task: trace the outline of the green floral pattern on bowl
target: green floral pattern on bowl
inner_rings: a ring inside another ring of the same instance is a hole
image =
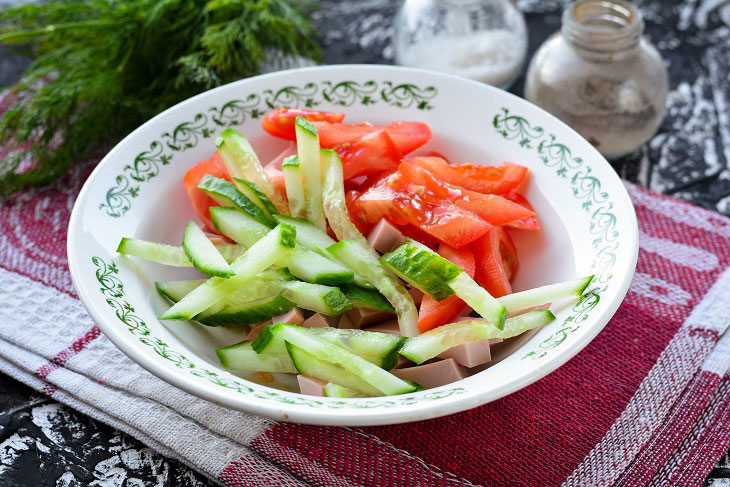
[[[142,184],[158,175],[162,167],[169,165],[176,153],[183,152],[216,135],[223,128],[242,124],[248,119],[258,119],[269,110],[278,107],[314,108],[326,101],[346,108],[355,104],[368,106],[384,103],[391,106],[404,109],[415,107],[420,110],[432,110],[431,102],[439,93],[434,86],[420,87],[414,84],[370,81],[361,82],[352,81],[307,83],[300,87],[286,86],[276,90],[266,89],[261,94],[253,93],[242,99],[236,99],[209,108],[206,113],[197,113],[192,120],[177,125],[172,130],[163,132],[158,139],[151,142],[148,149],[139,153],[115,178],[113,186],[106,191],[105,200],[98,205],[109,217],[120,218],[132,207],[132,200],[140,194]]]

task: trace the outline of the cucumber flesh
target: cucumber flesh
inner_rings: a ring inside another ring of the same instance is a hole
[[[570,281],[548,285],[528,290],[506,295],[497,299],[506,309],[508,313],[514,313],[535,306],[537,306],[573,297],[580,297],[595,276],[591,275]]]
[[[158,291],[173,302],[179,301],[196,288],[206,282],[206,279],[201,279],[199,280],[167,281],[161,282],[156,282],[155,286]]]
[[[160,319],[171,320],[188,320],[194,317],[246,283],[258,274],[276,263],[287,260],[295,244],[295,229],[288,225],[280,224],[268,234],[248,249],[244,254],[230,265],[235,274],[233,277],[226,279],[214,277],[194,290],[183,299],[171,307]]]
[[[166,265],[178,267],[193,267],[193,266],[182,247],[132,238],[122,238],[116,251],[121,254],[130,255]],[[229,263],[233,261],[245,252],[246,247],[236,244],[214,244],[218,250]]]
[[[288,214],[288,207],[283,197],[269,181],[258,158],[250,144],[244,135],[231,128],[228,128],[222,131],[221,135],[216,141],[216,145],[226,168],[233,177],[253,182],[272,202],[280,214]]]
[[[491,322],[499,329],[503,329],[508,313],[506,309],[501,303],[478,284],[466,273],[463,272],[447,283],[455,293],[460,298],[483,318]]]
[[[281,296],[272,296],[265,298],[241,303],[235,306],[228,307],[215,313],[209,313],[208,309],[194,318],[204,325],[211,326],[237,326],[253,324],[269,320],[274,317],[283,314],[295,307],[295,304]]]
[[[237,243],[250,247],[259,240],[269,234],[270,228],[256,220],[248,214],[235,208],[225,207],[211,207],[210,212],[211,218],[217,230]]]
[[[398,361],[398,351],[406,338],[385,333],[371,332],[355,329],[319,328],[310,328],[310,332],[363,358],[386,370],[394,368]]]
[[[295,325],[279,324],[271,327],[266,327],[252,345],[257,352],[262,353],[271,342],[283,341],[300,348],[320,360],[338,365],[380,391],[386,395],[393,395],[411,392],[416,388],[379,367],[356,355],[315,335],[306,329]],[[265,332],[268,336],[268,340],[261,340]],[[299,369],[297,361],[293,356],[294,365]],[[328,378],[330,382],[341,383],[337,380],[332,380]]]
[[[321,150],[322,169],[324,174],[323,205],[326,218],[335,234],[339,240],[354,240],[368,250],[377,259],[379,256],[352,222],[350,218],[346,203],[342,162],[338,154],[332,150]]]
[[[414,245],[409,241],[392,252],[385,254],[380,260],[385,267],[399,277],[418,289],[431,296],[437,301],[441,301],[455,293],[447,283],[463,272],[462,269],[428,249],[424,249]]]
[[[324,388],[324,394],[326,397],[341,398],[359,398],[368,397],[367,395],[359,391],[345,387],[339,385],[332,382],[328,382]]]
[[[527,313],[506,320],[504,329],[500,330],[491,322],[484,320],[473,320],[443,325],[428,331],[416,337],[409,338],[400,349],[400,354],[418,364],[422,363],[453,347],[475,341],[496,338],[506,339],[521,334],[530,329],[545,325],[553,321],[556,317],[549,311],[540,310]]]
[[[354,277],[354,272],[350,269],[313,251],[297,245],[287,262],[283,264],[287,266],[290,272],[297,277],[305,281],[318,284],[337,285],[352,282]]]
[[[273,203],[257,185],[244,179],[234,178],[234,184],[237,189],[263,210],[270,216],[277,214],[279,213]]]
[[[229,277],[233,275],[233,271],[224,258],[205,234],[195,222],[190,221],[186,228],[183,239],[182,247],[188,258],[199,271],[210,276],[225,277]]]
[[[400,332],[402,336],[418,336],[418,313],[412,297],[401,283],[383,267],[378,259],[372,255],[368,249],[352,240],[342,240],[327,249],[342,261],[347,262],[355,271],[363,276],[377,288],[380,292],[391,304],[395,310],[398,318]]]
[[[395,310],[385,297],[377,291],[363,289],[357,286],[349,284],[346,284],[339,287],[354,307],[387,312],[390,313],[395,313]]]
[[[322,193],[320,151],[319,140],[316,128],[308,121],[302,117],[297,117],[295,123],[295,129],[300,172],[303,180],[304,195],[306,218],[323,231],[326,231],[326,223],[322,201]]]
[[[322,285],[298,281],[280,281],[273,285],[284,297],[293,302],[299,307],[329,316],[336,316],[341,314],[350,309],[352,305],[339,288]]]
[[[251,216],[257,221],[269,227],[274,227],[276,223],[271,216],[256,204],[237,189],[234,184],[224,179],[215,177],[207,173],[198,184],[198,188],[208,195],[221,205],[231,207],[237,208]]]
[[[349,268],[348,264],[340,260],[335,256],[327,251],[328,246],[335,245],[336,241],[309,221],[303,219],[278,215],[274,217],[280,223],[288,223],[297,228],[297,242],[301,245],[319,254],[344,266]],[[354,284],[365,289],[374,289],[374,286],[359,274],[355,273],[353,278]]]
[[[303,181],[297,156],[291,156],[282,162],[282,169],[284,176],[285,185],[290,212],[293,217],[302,218],[306,217],[305,199]]]
[[[244,370],[260,372],[283,373],[298,373],[288,353],[276,354],[258,354],[251,347],[251,341],[244,341],[233,345],[216,349],[216,353],[223,368],[231,370]]]
[[[290,343],[286,343],[287,351],[295,367],[300,374],[329,382],[335,382],[344,387],[355,390],[367,395],[368,397],[383,396],[382,392],[369,384],[361,378],[338,365],[321,360],[301,348]]]

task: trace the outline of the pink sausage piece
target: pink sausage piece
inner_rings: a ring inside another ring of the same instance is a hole
[[[301,394],[309,395],[314,396],[324,396],[324,388],[327,382],[317,379],[302,375],[297,375],[297,379],[300,389]]]
[[[427,389],[434,388],[460,380],[468,376],[466,369],[452,358],[447,359],[423,365],[401,369],[395,369],[391,371],[394,375],[404,380],[409,380],[413,381]]]
[[[486,339],[460,345],[453,347],[438,355],[439,358],[445,359],[452,358],[458,363],[466,367],[474,367],[491,361],[490,344],[490,340]]]
[[[399,355],[397,365],[396,363],[395,369],[401,369],[415,366],[415,363],[406,358],[401,355]]]
[[[379,252],[384,254],[394,250],[405,242],[405,238],[399,230],[385,219],[381,219],[377,225],[373,229],[367,237],[368,243]]]
[[[296,307],[283,314],[273,317],[271,321],[275,324],[282,323],[286,323],[298,325],[302,324],[305,320],[302,310]]]
[[[264,323],[259,323],[252,325],[249,331],[246,336],[246,340],[251,341],[256,339],[260,333],[263,328],[269,324],[271,323],[269,322],[262,322]]]
[[[408,289],[409,293],[413,299],[413,300],[416,305],[420,305],[422,301],[424,294],[423,292],[416,288],[412,287]]]
[[[338,324],[337,322],[337,327],[341,329],[351,329],[355,328],[355,327],[350,319],[346,314],[342,314],[340,317]]]
[[[305,320],[301,324],[301,326],[310,328],[325,327],[333,327],[337,326],[337,322],[339,321],[339,317],[331,317],[322,315],[318,313],[316,313]]]
[[[382,322],[374,325],[368,326],[363,330],[367,331],[378,332],[391,334],[400,335],[400,331],[397,320],[389,320],[391,321]]]
[[[362,308],[354,308],[347,311],[346,313],[354,328],[359,328],[391,319],[395,316],[391,313],[381,311],[364,309]]]

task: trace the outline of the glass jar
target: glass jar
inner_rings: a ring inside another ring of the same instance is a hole
[[[667,73],[659,53],[643,36],[644,24],[640,12],[627,2],[620,0],[586,0],[573,3],[563,13],[561,31],[551,36],[538,50],[529,65],[525,88],[526,98],[564,121],[589,141],[608,159],[616,158],[631,152],[650,139],[657,129],[663,116],[668,87]]]
[[[519,74],[525,60],[527,45],[527,34],[523,14],[508,0],[405,0],[395,20],[394,47],[396,64],[434,70],[462,76],[503,88],[509,87]]]

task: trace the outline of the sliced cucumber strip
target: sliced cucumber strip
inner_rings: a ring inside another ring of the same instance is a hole
[[[367,395],[357,390],[346,387],[341,386],[332,382],[328,382],[324,388],[324,393],[326,397],[341,398],[359,398],[368,397]]]
[[[264,298],[227,306],[223,309],[216,312],[212,313],[207,310],[195,317],[197,321],[208,326],[236,326],[245,325],[262,322],[284,313],[295,307],[295,304],[281,296],[272,296]]]
[[[326,218],[339,240],[353,240],[359,243],[375,257],[380,257],[352,222],[346,204],[342,163],[338,154],[332,150],[320,150],[324,177],[323,204]]]
[[[438,301],[445,299],[455,293],[447,283],[463,272],[459,267],[428,249],[424,249],[414,245],[410,241],[391,252],[384,255],[380,260],[385,267],[399,277]]]
[[[224,258],[205,234],[195,222],[190,221],[185,230],[182,245],[184,251],[188,258],[198,270],[204,274],[211,276],[224,277],[229,277],[233,275],[233,271]]]
[[[230,174],[234,177],[253,182],[272,202],[280,214],[288,214],[288,208],[283,197],[269,181],[258,158],[250,144],[244,135],[231,128],[228,128],[222,131],[221,135],[216,141],[216,145],[223,161]]]
[[[469,276],[465,271],[453,278],[448,284],[455,293],[460,298],[483,318],[493,323],[499,329],[503,329],[505,321],[508,315],[506,308],[495,298]]]
[[[298,281],[283,281],[272,284],[282,293],[280,294],[302,308],[329,316],[336,316],[341,314],[350,309],[352,305],[339,288],[316,284]]]
[[[500,330],[490,322],[485,320],[472,320],[444,325],[428,331],[416,337],[409,338],[400,349],[400,354],[418,364],[432,358],[453,347],[475,341],[494,338],[500,338],[504,339],[519,335],[530,329],[545,325],[553,321],[556,317],[549,311],[540,310],[527,313],[506,320],[504,329]]]
[[[325,257],[349,268],[348,264],[340,260],[326,249],[337,242],[309,221],[303,219],[277,215],[275,218],[279,223],[288,223],[297,228],[297,242],[304,247],[316,252]],[[353,280],[356,285],[366,289],[374,289],[374,286],[368,282],[365,278],[355,272]]]
[[[395,313],[395,309],[393,307],[383,295],[376,291],[363,289],[354,285],[346,285],[348,284],[340,286],[340,288],[345,295],[350,301],[354,307],[387,312],[391,313]]]
[[[130,255],[166,265],[178,267],[194,267],[181,247],[131,238],[122,238],[116,251],[121,254]],[[230,263],[242,255],[245,251],[246,247],[236,244],[214,244],[215,248],[219,251],[226,261]]]
[[[302,175],[300,169],[299,161],[297,156],[290,156],[283,161],[282,166],[289,208],[292,216],[298,218],[306,218],[305,197]]]
[[[332,285],[337,285],[352,282],[354,277],[354,272],[350,269],[313,251],[297,245],[287,262],[281,265],[286,265],[291,273],[302,280],[312,283]]]
[[[201,279],[199,280],[192,280],[172,281],[156,282],[155,286],[158,291],[173,302],[178,302],[193,290],[206,282],[206,279]]]
[[[274,326],[266,327],[252,345],[253,349],[262,354],[270,347],[274,347],[282,341],[287,342],[306,351],[317,359],[338,365],[387,395],[393,395],[411,392],[416,388],[377,366],[358,356],[313,334],[309,330],[298,326],[286,324],[279,324]],[[293,358],[295,365],[299,369],[297,360]],[[325,379],[331,382],[341,383],[336,380]]]
[[[460,268],[422,245],[416,245],[409,239],[406,243],[381,258],[383,265],[410,284],[439,301],[444,299],[455,293],[471,307],[484,318],[494,323],[497,328],[501,329],[507,317],[507,311],[503,305],[480,286]]]
[[[244,179],[234,178],[234,184],[241,192],[270,216],[278,214],[278,211],[273,203],[257,185]]]
[[[275,263],[287,260],[295,244],[295,228],[285,224],[279,224],[276,228],[248,249],[244,254],[230,265],[235,274],[233,277],[226,279],[214,277],[191,292],[162,315],[159,319],[172,320],[189,320],[217,302]]]
[[[208,195],[221,205],[225,206],[238,208],[252,217],[257,221],[269,227],[274,227],[276,223],[271,216],[242,193],[229,181],[206,174],[198,184],[198,188]]]
[[[370,397],[383,396],[382,392],[359,377],[340,366],[317,358],[313,355],[290,343],[286,344],[287,351],[295,367],[300,374],[310,377],[330,382],[336,382],[344,387],[358,391]]]
[[[344,262],[348,263],[355,271],[363,276],[379,290],[393,306],[397,314],[401,336],[418,336],[418,314],[413,299],[404,286],[380,264],[379,260],[370,253],[368,249],[352,240],[342,240],[327,249]]]
[[[356,329],[318,328],[312,328],[308,330],[320,337],[353,353],[386,370],[394,368],[398,361],[398,351],[406,338],[385,333],[372,332]]]
[[[270,228],[256,220],[249,215],[235,208],[223,207],[211,207],[210,212],[211,218],[217,230],[234,241],[249,247],[268,234]]]
[[[306,217],[322,231],[326,231],[326,222],[322,202],[322,192],[320,152],[319,140],[316,127],[302,117],[296,117],[295,126],[296,138],[300,170],[303,182]]]
[[[580,297],[592,280],[594,276],[589,276],[570,281],[554,284],[506,295],[497,299],[506,308],[508,313],[514,313],[531,307],[553,302],[572,297]]]
[[[251,346],[251,341],[244,341],[233,345],[216,349],[216,353],[223,368],[233,370],[242,370],[266,372],[281,373],[298,373],[288,353],[274,354],[259,354],[254,351]]]

